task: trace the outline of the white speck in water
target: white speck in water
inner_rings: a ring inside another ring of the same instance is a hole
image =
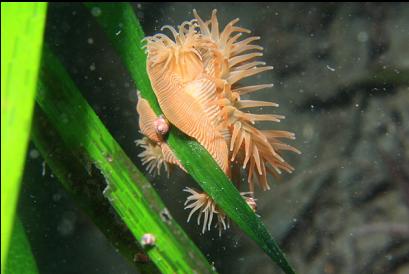
[[[95,71],[96,68],[95,63],[92,63],[89,67],[90,71]]]
[[[333,68],[328,65],[326,65],[326,68],[331,71],[334,72],[335,70],[335,68]]]
[[[30,158],[35,159],[37,159],[39,157],[39,153],[38,150],[34,149],[30,150],[29,154]]]
[[[93,38],[88,38],[87,40],[88,44],[93,44],[94,42]]]
[[[100,80],[104,79],[100,76],[99,78],[98,76],[98,80],[102,81]]]
[[[46,175],[46,164],[44,160],[42,163],[42,173],[41,173],[43,177]]]
[[[57,202],[61,200],[61,194],[60,193],[57,193],[53,194],[52,198],[54,202]]]
[[[356,106],[358,109],[359,105],[360,104],[355,104],[355,108]]]
[[[314,127],[312,125],[307,123],[307,124],[304,125],[303,131],[303,135],[305,139],[311,139],[313,137],[314,133]]]
[[[117,37],[121,32],[121,30],[118,30],[115,34]]]
[[[65,212],[57,227],[57,231],[63,236],[67,236],[71,235],[74,231],[75,229],[76,219],[77,219],[75,214],[71,212]]]
[[[98,7],[93,7],[91,10],[91,14],[96,17],[100,16],[102,13],[101,9]]]
[[[363,43],[367,42],[368,38],[369,37],[367,32],[362,31],[360,32],[359,32],[357,36],[357,40],[362,43]]]

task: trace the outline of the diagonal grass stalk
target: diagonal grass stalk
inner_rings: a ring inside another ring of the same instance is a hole
[[[92,163],[104,176],[107,185],[104,194],[134,236],[136,241],[140,241],[145,234],[152,234],[157,239],[153,246],[145,247],[146,252],[162,273],[210,273],[214,272],[204,256],[188,237],[172,217],[151,185],[126,155],[85,100],[59,61],[46,45],[43,54],[40,80],[36,100],[43,111],[66,145],[80,158]]]

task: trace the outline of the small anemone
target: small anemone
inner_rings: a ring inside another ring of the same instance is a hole
[[[217,217],[217,221],[215,227],[218,227],[220,236],[222,229],[226,230],[229,226],[229,222],[224,212],[218,208],[214,201],[209,195],[204,192],[200,193],[188,187],[187,187],[182,190],[191,194],[191,195],[187,197],[185,204],[185,209],[191,209],[190,213],[188,217],[187,222],[189,222],[191,217],[195,212],[199,210],[199,214],[197,220],[197,224],[200,225],[201,223],[201,217],[204,216],[202,231],[203,235],[206,231],[206,226],[209,231],[215,214]]]
[[[191,218],[196,211],[200,211],[197,220],[197,224],[201,226],[202,215],[203,217],[202,233],[204,234],[206,230],[206,227],[209,232],[211,227],[215,214],[217,218],[215,226],[219,231],[219,236],[221,236],[222,230],[227,230],[230,226],[230,222],[223,210],[218,207],[215,202],[206,192],[200,193],[188,187],[186,187],[182,190],[191,194],[191,195],[187,197],[185,204],[185,209],[191,209],[188,217],[187,222],[189,222]],[[241,194],[242,196],[253,210],[255,211],[255,201],[252,197],[252,192],[246,192]],[[254,203],[254,207],[248,202],[250,201]]]
[[[159,175],[163,164],[168,177],[169,177],[170,169],[169,164],[166,160],[160,145],[152,141],[148,137],[144,137],[135,141],[136,145],[140,146],[145,150],[138,155],[141,159],[143,165],[146,165],[146,170],[154,176]]]

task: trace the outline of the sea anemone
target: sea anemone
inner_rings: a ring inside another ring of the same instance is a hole
[[[285,116],[273,114],[255,114],[243,112],[244,109],[266,106],[277,107],[276,103],[250,100],[241,100],[241,95],[272,87],[271,83],[242,87],[238,82],[243,79],[274,68],[253,59],[262,56],[262,47],[251,43],[260,38],[254,36],[239,40],[243,33],[251,33],[247,29],[237,26],[238,18],[227,24],[223,31],[220,31],[215,9],[209,21],[204,22],[194,9],[195,20],[183,22],[177,30],[170,26],[162,27],[170,30],[174,40],[163,34],[157,34],[151,37],[146,37],[147,71],[159,103],[167,119],[174,125],[188,135],[194,138],[206,148],[226,174],[230,176],[231,165],[237,163],[247,170],[248,175],[249,191],[254,192],[255,177],[264,191],[270,188],[267,182],[267,172],[277,176],[283,170],[292,173],[293,167],[287,163],[279,151],[288,150],[299,153],[297,149],[282,142],[281,138],[294,139],[294,134],[286,131],[269,130],[265,131],[258,129],[254,123],[261,121],[280,122]]]
[[[148,137],[144,137],[135,141],[136,144],[140,146],[144,150],[137,156],[141,158],[143,165],[146,165],[146,169],[149,173],[153,175],[153,176],[160,175],[161,170],[162,166],[164,167],[166,172],[169,178],[170,165],[165,159],[161,146],[154,142],[152,142]]]
[[[144,137],[136,141],[135,143],[140,146],[144,151],[137,155],[142,159],[142,164],[146,166],[147,171],[154,176],[159,175],[162,166],[164,167],[168,177],[171,169],[172,165],[177,165],[183,170],[185,170],[173,153],[163,138],[169,129],[169,126],[164,118],[156,115],[149,105],[148,101],[142,98],[138,91],[138,96],[137,111],[139,115],[139,124],[140,130]]]
[[[215,10],[213,10],[210,21],[203,21],[194,9],[194,20],[183,22],[177,29],[168,25],[161,28],[170,30],[173,38],[161,33],[145,38],[147,58],[147,72],[165,119],[189,136],[197,140],[211,155],[222,170],[232,179],[240,166],[246,170],[249,192],[241,194],[253,211],[257,210],[253,195],[255,181],[264,190],[268,190],[267,173],[277,177],[282,171],[292,173],[293,167],[285,161],[281,153],[286,150],[300,153],[297,149],[283,142],[282,139],[296,139],[292,132],[271,129],[267,130],[260,130],[256,124],[261,121],[280,122],[285,116],[274,114],[255,114],[247,112],[248,109],[263,107],[279,107],[275,102],[244,100],[240,96],[273,87],[270,83],[244,86],[239,83],[242,79],[274,69],[256,58],[262,56],[262,47],[252,43],[261,37],[253,36],[241,39],[243,33],[250,33],[250,30],[236,26],[240,19],[234,19],[220,32]],[[229,226],[228,220],[225,214],[206,193],[200,193],[186,187],[185,190],[191,194],[185,204],[187,209],[191,209],[188,220],[199,210],[198,222],[199,226],[203,215],[202,233],[210,229],[215,214],[217,218],[215,226],[221,231]],[[149,104],[142,103],[139,113],[147,117],[140,118],[141,132],[159,145],[160,149],[154,151],[158,154],[164,151],[164,135],[162,131],[154,128],[158,123],[156,115],[149,108]],[[159,169],[159,163],[169,163],[169,159],[157,158],[156,165]],[[172,162],[183,168],[169,149]],[[168,129],[163,123],[161,129]],[[145,154],[146,162],[150,158]],[[235,184],[239,185],[239,179]]]
[[[187,187],[182,190],[189,193],[192,194],[188,196],[185,203],[185,209],[191,209],[188,217],[187,222],[189,222],[194,213],[198,211],[197,223],[200,227],[201,223],[201,219],[203,215],[202,233],[204,234],[206,230],[210,230],[212,223],[216,214],[216,218],[215,226],[219,231],[219,235],[221,235],[222,230],[225,230],[230,227],[230,222],[226,215],[221,208],[219,208],[212,198],[208,194],[204,192],[200,193],[191,188]],[[255,200],[251,197],[252,193],[248,192],[244,193],[240,193],[252,209],[255,212]]]

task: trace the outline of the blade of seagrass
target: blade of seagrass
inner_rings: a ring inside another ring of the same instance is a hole
[[[139,272],[149,274],[160,273],[156,266],[149,260],[146,261],[147,256],[139,244],[135,242],[133,237],[125,228],[126,226],[121,222],[112,219],[115,218],[109,202],[104,196],[101,190],[106,186],[106,181],[102,174],[92,169],[92,163],[87,158],[83,158],[83,153],[79,150],[71,150],[64,142],[55,129],[50,123],[42,110],[37,106],[34,112],[31,135],[31,139],[53,173],[58,179],[60,183],[75,201],[77,205],[83,210],[117,250],[123,256],[132,264],[135,265]],[[46,187],[41,182],[37,182],[39,187]]]
[[[108,131],[95,113],[83,97],[59,61],[47,46],[44,47],[39,86],[36,100],[64,142],[74,153],[91,162],[100,170],[106,181],[107,187],[104,193],[112,205],[134,236],[139,242],[146,233],[152,234],[156,239],[155,245],[144,249],[162,273],[210,273],[215,272],[205,258],[172,217],[151,185],[134,165]]]
[[[14,219],[20,186],[20,182],[23,172],[30,129],[39,64],[40,60],[47,5],[46,3],[13,3],[1,2],[1,148],[1,265],[1,273],[3,273],[9,247],[10,239],[14,223]]]
[[[4,274],[14,274],[18,273],[31,274],[38,274],[39,272],[34,258],[31,249],[29,242],[27,238],[26,233],[19,217],[20,216],[16,216],[15,221],[12,232],[11,238],[11,242],[6,263],[4,270]]]

